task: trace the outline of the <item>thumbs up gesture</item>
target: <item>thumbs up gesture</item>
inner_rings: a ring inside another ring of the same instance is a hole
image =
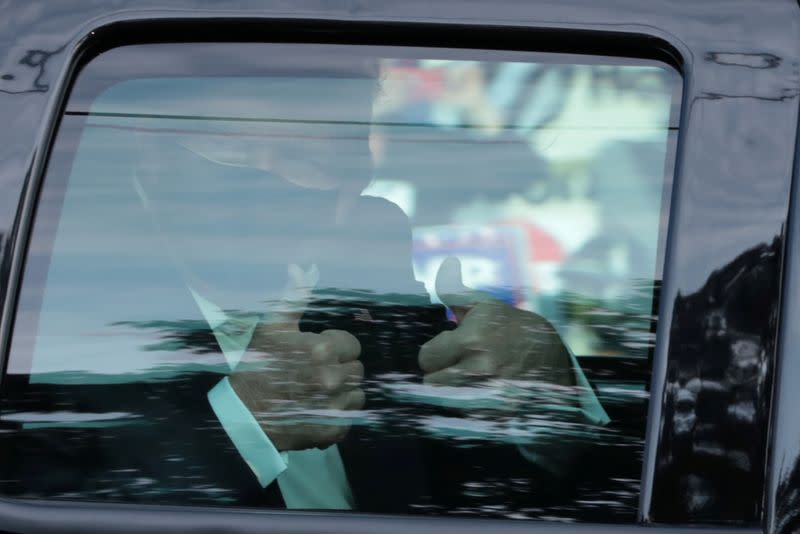
[[[518,309],[481,292],[470,289],[463,285],[460,260],[450,256],[440,267],[436,280],[436,291],[440,299],[456,316],[459,325],[453,330],[442,332],[422,346],[419,355],[419,364],[424,374],[424,382],[431,385],[454,386],[475,386],[493,379],[529,379],[562,386],[573,386],[575,381],[568,352],[553,326],[539,315]]]
[[[282,451],[316,448],[323,449],[342,440],[350,429],[349,411],[363,408],[365,397],[361,386],[364,370],[360,360],[361,344],[352,334],[341,330],[327,330],[320,333],[301,332],[299,328],[300,319],[309,299],[315,281],[314,267],[306,274],[295,264],[289,267],[289,282],[284,297],[256,328],[247,352],[238,369],[228,378],[234,390],[256,419],[275,447]]]

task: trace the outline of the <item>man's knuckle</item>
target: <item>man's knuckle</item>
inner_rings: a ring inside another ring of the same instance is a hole
[[[355,405],[360,408],[364,403],[366,398],[365,391],[361,388],[355,388],[353,396]]]
[[[445,330],[434,339],[436,340],[433,344],[435,347],[437,344],[441,344],[447,346],[453,342],[454,338],[456,338],[458,334],[456,330]]]
[[[312,357],[318,361],[327,361],[330,357],[332,351],[331,344],[327,341],[320,341],[313,346],[312,351]]]
[[[322,389],[324,379],[324,375],[323,368],[316,366],[312,366],[307,370],[308,376],[306,383],[308,389],[314,391],[318,391]]]
[[[483,343],[483,336],[478,332],[471,332],[462,336],[459,341],[459,345],[462,350],[469,351],[476,351],[481,350]]]
[[[322,373],[320,381],[321,389],[325,392],[330,393],[338,389],[341,383],[340,378],[333,372],[328,371]]]
[[[364,378],[364,367],[363,363],[359,361],[355,361],[353,365],[353,374],[356,379],[360,381]]]
[[[430,371],[431,363],[431,349],[428,347],[422,347],[419,353],[418,360],[419,365],[422,370],[426,372]]]

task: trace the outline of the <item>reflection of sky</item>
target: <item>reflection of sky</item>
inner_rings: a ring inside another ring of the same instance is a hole
[[[144,79],[127,81],[111,87],[92,103],[91,112],[95,114],[111,113],[120,114],[219,117],[240,118],[248,121],[267,119],[297,122],[309,121],[368,122],[371,109],[371,97],[375,90],[376,80],[344,78],[241,77],[213,78],[192,77],[188,78]],[[206,123],[205,127],[216,127],[217,123]],[[195,121],[200,127],[204,127],[202,121]],[[236,127],[236,131],[243,127],[240,122]]]
[[[335,242],[310,238],[312,222],[297,216],[296,201],[276,202],[262,175],[245,166],[259,163],[263,146],[276,146],[302,154],[322,138],[334,145],[321,151],[327,168],[348,169],[367,140],[365,125],[374,84],[368,79],[189,78],[136,80],[112,87],[93,103],[89,126],[83,131],[58,226],[38,324],[33,371],[41,375],[68,371],[102,374],[114,382],[127,373],[140,374],[187,364],[218,366],[222,356],[157,349],[158,333],[129,327],[131,321],[198,319],[198,310],[187,297],[186,280],[201,271],[209,279],[226,280],[220,285],[229,298],[224,307],[250,310],[281,294],[286,282],[285,257],[294,254],[300,261],[321,253],[335,257]],[[589,227],[601,233],[603,212],[623,200],[630,217],[628,231],[646,246],[645,270],[632,274],[643,279],[652,278],[659,222],[660,190],[646,191],[624,152],[616,161],[603,163],[602,186],[608,186],[610,206],[588,205],[588,221],[520,199],[537,178],[532,161],[492,144],[442,138],[433,125],[384,127],[385,136],[402,140],[404,158],[415,166],[399,168],[399,182],[409,202],[433,215],[415,232],[456,222],[491,228],[495,221],[514,217],[540,224],[566,244],[568,253],[577,250]],[[614,138],[616,130],[627,136],[661,136],[649,165],[661,169],[666,148],[664,140],[669,97],[649,112],[635,93],[605,97],[603,109],[588,106],[590,95],[581,77],[564,114],[552,124],[560,137],[549,144],[550,150],[575,148],[574,158],[586,156],[581,136]],[[468,243],[454,253],[463,256],[467,284],[499,291],[529,290],[537,284],[532,245],[520,236],[511,257],[499,257],[479,243]],[[393,290],[380,265],[394,244],[368,232],[350,236],[359,252],[359,278],[347,275],[352,257],[342,258],[338,287]],[[166,243],[159,233],[163,217],[155,225],[136,189],[143,165],[158,169],[161,196],[150,197],[151,185],[145,181],[146,197],[156,204],[168,198],[173,218]],[[417,261],[418,276],[431,289],[440,255],[431,254],[431,266]],[[503,279],[487,275],[506,271],[512,263],[514,274]],[[11,372],[25,372],[24,363],[11,359]],[[46,255],[41,242],[33,241],[32,254]],[[385,98],[392,97],[393,82],[380,87]],[[187,120],[196,115],[240,120]],[[600,262],[595,267],[600,274],[615,266]],[[268,243],[264,241],[264,227],[275,229]],[[375,273],[371,280],[363,280],[363,272]],[[277,221],[293,221],[285,227],[276,227]],[[484,199],[486,190],[493,194],[491,202]],[[502,269],[494,269],[490,263],[502,262]]]
[[[206,161],[177,145],[175,136],[159,133],[158,142],[171,147],[165,154],[183,159],[160,161],[159,180],[171,183],[145,184],[150,210],[137,195],[135,184],[146,180],[136,174],[141,165],[131,131],[89,127],[84,131],[64,201],[43,298],[33,366],[35,374],[62,371],[81,371],[105,374],[140,373],[190,360],[195,364],[219,364],[221,355],[201,356],[173,350],[143,350],[156,344],[158,331],[145,332],[128,326],[133,321],[199,319],[199,312],[188,297],[188,286],[196,279],[225,294],[219,303],[229,309],[262,311],[267,301],[281,298],[287,282],[287,258],[296,258],[299,264],[318,255],[336,259],[323,274],[323,281],[335,280],[339,289],[393,290],[381,264],[399,243],[382,239],[381,224],[376,225],[376,233],[361,229],[358,235],[346,233],[337,243],[309,236],[319,235],[317,217],[297,210],[305,201],[304,190],[271,187],[272,176]],[[372,274],[358,279],[343,268],[353,257],[342,258],[336,249],[343,240],[351,239],[350,247],[373,252],[358,259],[362,270]],[[280,194],[286,203],[274,200],[269,194]]]
[[[130,328],[110,327],[115,321],[152,319],[153,303],[157,302],[163,319],[181,319],[182,312],[170,304],[180,300],[175,288],[163,273],[164,254],[138,204],[131,183],[132,159],[129,138],[119,133],[100,132],[88,129],[82,139],[74,165],[59,222],[43,297],[32,368],[33,373],[82,372],[105,374],[139,373],[183,359],[185,354],[142,351],[142,334]],[[46,253],[35,248],[42,245],[33,241],[34,254]],[[11,370],[23,373],[26,369],[14,369],[15,360],[11,359]]]

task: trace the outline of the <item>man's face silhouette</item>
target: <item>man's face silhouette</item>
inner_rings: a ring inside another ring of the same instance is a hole
[[[245,89],[239,79],[233,93],[261,94],[251,115],[243,118],[226,109],[224,99],[218,99],[215,110],[200,110],[190,127],[138,134],[140,164],[137,171],[137,185],[174,260],[192,287],[236,308],[258,306],[252,299],[268,297],[271,281],[264,280],[293,261],[303,262],[321,226],[333,225],[371,179],[371,160],[368,137],[375,80],[370,78],[332,79],[307,76],[253,79]],[[200,94],[226,92],[225,79],[211,83],[199,80],[195,89]]]

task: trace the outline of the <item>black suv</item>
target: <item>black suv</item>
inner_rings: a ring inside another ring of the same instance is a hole
[[[800,530],[800,429],[793,409],[800,364],[793,355],[800,319],[793,259],[800,245],[794,182],[800,87],[800,7],[792,0],[670,2],[621,0],[380,2],[376,1],[8,0],[0,24],[0,236],[0,528],[9,532],[113,531],[350,532],[683,530],[794,532]]]

